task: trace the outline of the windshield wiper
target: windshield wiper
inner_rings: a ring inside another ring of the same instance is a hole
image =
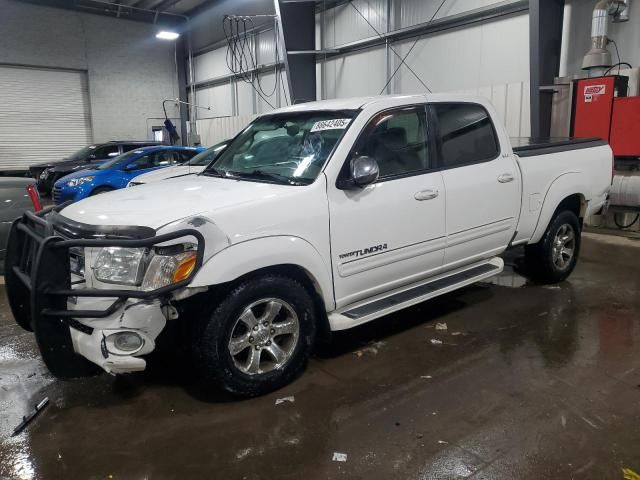
[[[249,172],[228,172],[232,175],[245,178],[260,179],[265,179],[273,181],[277,183],[295,185],[306,185],[309,184],[301,180],[296,180],[289,177],[288,176],[275,173],[265,172],[261,170],[257,169]]]
[[[215,177],[226,178],[228,177],[226,173],[216,169],[212,167],[208,168],[207,168],[201,172],[201,175],[211,176]]]

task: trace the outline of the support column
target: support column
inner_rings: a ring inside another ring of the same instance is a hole
[[[564,0],[530,0],[529,5],[530,39],[530,91],[531,113],[531,133],[533,137],[548,137],[550,133],[552,100],[552,92],[540,92],[540,86],[552,85],[555,77],[559,74],[564,8]]]
[[[284,2],[280,0],[274,0],[275,10],[280,22],[280,40],[285,49],[284,59],[291,103],[298,103],[316,100],[315,14],[315,2]],[[311,53],[288,55],[288,51],[303,51]]]
[[[178,96],[180,101],[189,102],[187,91],[188,75],[187,77],[188,67],[188,58],[189,56],[187,42],[182,35],[176,42],[176,59],[178,82]],[[176,127],[179,129],[181,138],[180,141],[182,145],[188,145],[187,123],[189,119],[189,115],[188,106],[185,104],[179,104],[180,120],[180,125]]]

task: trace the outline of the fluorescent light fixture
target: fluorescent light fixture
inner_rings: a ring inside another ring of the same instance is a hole
[[[175,32],[169,31],[161,31],[156,34],[156,38],[166,40],[175,40],[179,38],[179,34]]]

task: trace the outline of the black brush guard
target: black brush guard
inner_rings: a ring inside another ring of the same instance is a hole
[[[113,237],[101,232],[92,237],[65,238],[69,232],[65,230],[65,237],[60,235],[61,228],[45,218],[45,214],[58,215],[57,211],[67,206],[64,204],[38,213],[27,212],[13,223],[7,245],[5,275],[6,290],[10,307],[17,323],[26,330],[33,331],[43,358],[50,371],[59,378],[73,378],[97,373],[101,369],[74,352],[69,330],[70,326],[89,335],[94,329],[78,322],[75,318],[105,318],[119,309],[129,298],[144,299],[161,298],[189,284],[202,264],[204,251],[204,238],[200,232],[194,229],[184,229],[166,234],[150,236],[143,238],[127,238],[119,234],[130,227],[113,227]],[[158,244],[185,237],[192,237],[197,240],[196,265],[189,278],[174,284],[151,291],[85,288],[72,285],[69,249],[77,247],[113,247],[150,248]],[[105,310],[68,310],[69,297],[91,297],[116,298]]]

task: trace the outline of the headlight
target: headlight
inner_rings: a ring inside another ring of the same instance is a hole
[[[142,248],[105,247],[98,253],[93,268],[95,278],[101,282],[108,283],[114,283],[133,286],[141,286],[142,290],[153,290],[177,283],[190,277],[196,266],[197,255],[192,245],[180,245],[168,247],[159,247],[152,251]]]
[[[66,183],[70,187],[74,187],[82,184],[88,182],[92,181],[95,177],[96,176],[88,176],[84,177],[81,177],[73,179],[72,179]]]
[[[131,181],[127,184],[127,188],[143,184],[143,182],[139,182]]]
[[[106,283],[115,283],[135,286],[140,284],[144,270],[143,257],[144,259],[146,249],[142,248],[107,247],[101,249],[96,258],[93,268],[95,278],[100,281]]]
[[[44,169],[40,175],[40,179],[45,180],[48,178],[49,173],[48,169]]]

